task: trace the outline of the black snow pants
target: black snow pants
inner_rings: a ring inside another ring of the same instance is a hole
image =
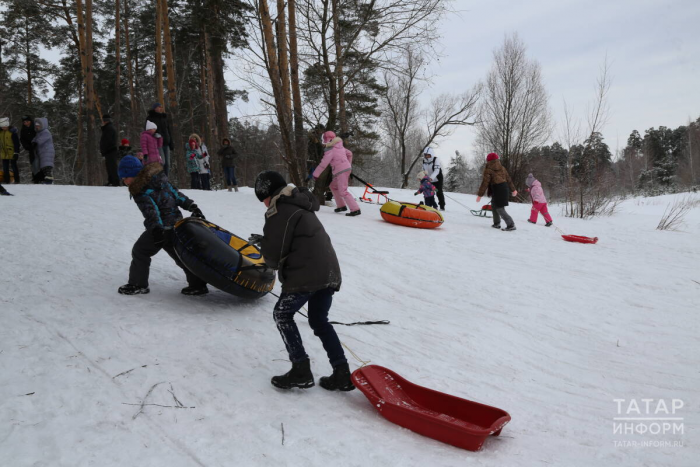
[[[162,247],[155,244],[150,231],[144,231],[134,245],[132,251],[132,260],[129,273],[129,284],[148,288],[151,259],[154,256],[160,251]],[[177,265],[184,270],[187,280],[189,286],[200,288],[207,284],[191,272],[183,265],[177,256],[172,246],[162,248],[171,256]]]

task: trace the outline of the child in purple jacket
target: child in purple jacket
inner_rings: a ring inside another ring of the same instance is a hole
[[[414,194],[414,196],[421,193],[424,195],[425,205],[436,209],[439,207],[435,201],[435,196],[436,190],[434,185],[430,182],[430,178],[425,171],[419,171],[417,178],[421,181],[421,185],[418,190]]]
[[[527,191],[529,191],[532,199],[532,204],[531,215],[527,222],[534,224],[537,222],[539,213],[541,212],[546,222],[547,227],[551,226],[553,222],[552,218],[549,213],[547,207],[547,202],[540,182],[536,179],[531,172],[526,179],[526,184],[528,187]]]

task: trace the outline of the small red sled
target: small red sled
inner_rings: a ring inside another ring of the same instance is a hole
[[[368,365],[353,372],[352,377],[353,383],[369,400],[386,419],[420,434],[454,446],[476,452],[481,449],[486,438],[491,435],[498,436],[503,428],[511,419],[510,415],[503,410],[443,393],[411,383],[389,369],[376,365]]]
[[[562,235],[562,237],[565,241],[572,242],[591,244],[596,244],[598,241],[598,237],[592,237],[594,238],[589,237],[574,235]]]

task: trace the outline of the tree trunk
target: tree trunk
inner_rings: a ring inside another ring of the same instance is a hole
[[[212,74],[212,64],[211,35],[205,30],[204,35],[205,39],[206,87],[206,95],[207,113],[208,127],[207,144],[213,146],[213,142],[218,139],[218,135],[216,119],[216,112],[214,96],[214,84]]]
[[[28,20],[29,19],[25,18],[25,44],[26,50],[25,50],[27,78],[27,104],[30,108],[32,104],[32,77],[31,70],[30,51],[29,35]]]
[[[343,60],[339,22],[339,0],[332,0],[332,6],[333,10],[332,14],[333,18],[334,38],[336,53],[336,57],[335,80],[337,81],[338,101],[339,110],[338,117],[340,125],[340,134],[348,132],[348,128],[346,116],[345,101],[344,79],[343,70]]]
[[[330,65],[331,62],[326,37],[326,33],[331,21],[328,16],[328,0],[322,0],[323,6],[323,11],[321,33],[321,46],[323,63],[329,88],[329,96],[328,109],[329,115],[328,120],[325,126],[325,130],[334,130],[337,122],[338,95],[337,86],[337,81]]]
[[[299,72],[298,53],[295,0],[288,1],[289,26],[291,81],[291,87],[293,99],[294,135],[296,146],[296,153],[300,169],[304,168],[304,174],[306,174],[306,165],[307,153],[306,140],[303,127],[303,117],[301,96],[299,78]]]
[[[298,162],[295,156],[295,148],[292,141],[291,116],[291,111],[289,107],[285,107],[285,101],[280,68],[280,63],[278,59],[278,51],[274,44],[274,35],[272,27],[272,22],[266,0],[259,0],[259,13],[265,45],[264,52],[267,57],[267,68],[275,100],[276,111],[284,149],[283,156],[293,183],[301,187],[303,180],[299,172]],[[284,17],[284,3],[278,0],[278,22],[281,16]],[[286,36],[279,39],[286,42]],[[286,64],[287,57],[285,55],[284,59]],[[286,44],[284,48],[286,54]]]
[[[162,58],[163,53],[162,42],[162,17],[163,13],[162,9],[161,0],[156,0],[156,24],[155,39],[156,51],[155,55],[156,97],[156,101],[164,105],[163,73]]]
[[[169,106],[168,111],[172,126],[172,132],[171,136],[175,149],[170,153],[171,165],[170,172],[174,175],[170,178],[177,179],[180,186],[184,186],[186,174],[182,158],[176,156],[181,149],[183,143],[180,126],[181,127],[176,89],[177,82],[169,21],[169,11],[167,0],[162,0],[162,12],[166,59],[166,64],[168,91],[168,100]]]
[[[86,162],[85,166],[86,170],[85,180],[88,185],[97,183],[98,172],[95,155],[96,146],[95,131],[95,100],[93,70],[92,16],[92,0],[85,0],[85,15],[83,16],[82,0],[76,0],[79,32],[79,36],[81,43],[81,54],[85,84],[87,137],[85,154]]]
[[[120,0],[115,0],[115,56],[116,68],[115,93],[114,122],[114,126],[117,132],[117,136],[119,140],[120,126],[120,115],[121,93],[121,40],[120,7]]]
[[[125,9],[124,22],[124,29],[126,53],[127,70],[129,85],[130,106],[131,116],[131,129],[129,133],[131,135],[136,135],[140,133],[138,130],[139,126],[138,121],[137,103],[135,94],[134,81],[134,75],[130,43],[129,20],[129,0],[124,0]]]

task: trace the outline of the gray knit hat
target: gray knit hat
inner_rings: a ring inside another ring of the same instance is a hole
[[[526,185],[529,187],[531,187],[535,180],[535,178],[532,173],[530,173],[527,178],[526,181]]]

